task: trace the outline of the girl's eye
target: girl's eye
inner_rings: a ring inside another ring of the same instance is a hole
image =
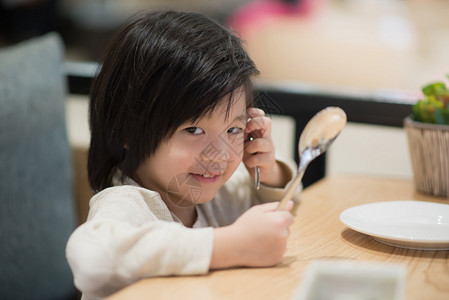
[[[195,135],[198,135],[204,133],[204,131],[199,127],[189,127],[185,129],[188,133]]]
[[[231,134],[238,134],[244,131],[243,130],[243,129],[239,127],[233,127],[229,129],[228,130],[227,132]]]

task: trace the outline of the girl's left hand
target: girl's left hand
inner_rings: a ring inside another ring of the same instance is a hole
[[[280,165],[275,159],[275,147],[271,135],[271,119],[265,115],[264,111],[260,109],[252,107],[247,109],[248,120],[245,131],[245,147],[243,161],[253,178],[254,178],[255,168],[257,165],[260,169],[260,181],[266,185],[274,187],[284,187],[285,183],[285,175]]]

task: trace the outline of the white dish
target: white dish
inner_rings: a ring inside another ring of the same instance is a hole
[[[340,214],[340,220],[348,227],[359,232],[369,235],[380,242],[390,245],[405,248],[423,250],[449,250],[449,205],[429,202],[417,201],[403,201],[378,202],[360,205],[347,209]]]

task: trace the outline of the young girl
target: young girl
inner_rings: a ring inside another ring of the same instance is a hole
[[[241,266],[273,266],[281,260],[289,233],[288,227],[293,221],[290,203],[287,211],[276,211],[277,204],[296,169],[295,164],[275,158],[270,119],[260,110],[251,106],[253,95],[251,77],[259,72],[242,47],[239,39],[220,25],[199,14],[164,11],[145,14],[133,18],[119,32],[108,49],[100,71],[92,87],[90,109],[91,144],[88,162],[89,181],[96,194],[90,201],[88,221],[75,230],[68,242],[66,252],[76,285],[83,293],[84,298],[104,297],[144,277],[175,275],[206,274],[209,270]],[[253,179],[255,166],[260,168],[261,188],[256,190]]]

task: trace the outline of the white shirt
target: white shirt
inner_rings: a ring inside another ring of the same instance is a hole
[[[206,274],[209,270],[213,247],[213,228],[232,224],[241,214],[254,205],[266,202],[280,200],[285,189],[262,186],[259,190],[255,189],[253,181],[242,162],[233,175],[210,202],[196,205],[198,217],[192,228],[184,227],[176,216],[171,213],[158,193],[141,187],[129,177],[123,183],[115,179],[114,186],[101,191],[90,200],[90,208],[87,221],[76,229],[71,236],[66,247],[66,256],[73,273],[76,287],[83,293],[83,299],[92,299],[106,297],[124,287],[142,278],[156,276]],[[293,175],[296,171],[294,163],[281,160],[290,170]],[[295,193],[294,200],[299,195],[300,187]]]

